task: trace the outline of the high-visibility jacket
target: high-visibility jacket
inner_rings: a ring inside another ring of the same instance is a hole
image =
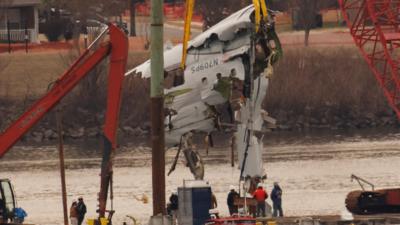
[[[253,197],[258,201],[256,202],[264,202],[268,197],[268,195],[263,188],[259,188],[253,193]]]

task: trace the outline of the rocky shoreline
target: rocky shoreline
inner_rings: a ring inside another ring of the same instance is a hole
[[[277,119],[277,123],[275,128],[266,129],[267,132],[277,132],[284,131],[303,132],[319,130],[341,130],[358,129],[381,128],[392,128],[400,126],[397,117],[392,110],[388,110],[378,115],[371,113],[357,113],[353,111],[346,112],[335,110],[331,107],[324,107],[318,110],[306,107],[303,113],[297,113],[292,111],[278,110],[271,113],[271,116]],[[79,110],[79,117],[64,115],[64,122],[63,137],[70,141],[98,138],[103,134],[101,122],[103,120],[102,116],[96,115],[100,118],[94,122],[90,112],[83,110]],[[39,143],[57,140],[58,136],[55,123],[55,117],[54,112],[50,112],[45,118],[22,138],[22,142],[27,143]],[[120,126],[118,133],[118,137],[121,141],[126,137],[147,137],[150,133],[150,121],[144,121],[135,125],[131,123],[126,123]],[[4,131],[6,125],[12,122],[11,112],[18,109],[12,107],[4,107],[0,109],[1,127]]]
[[[351,111],[343,113],[344,112],[339,113],[329,107],[321,109],[317,113],[311,109],[305,109],[305,112],[298,114],[291,111],[288,112],[280,109],[276,114],[275,118],[277,119],[277,130],[294,131],[305,131],[313,129],[325,129],[334,130],[359,129],[385,127],[398,127],[400,124],[396,115],[393,111],[389,110],[376,114],[367,112],[363,113]]]

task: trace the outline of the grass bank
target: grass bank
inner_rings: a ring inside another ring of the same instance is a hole
[[[335,123],[339,120],[359,120],[365,118],[375,118],[386,117],[395,118],[393,113],[389,106],[385,97],[374,76],[356,48],[350,47],[330,47],[320,48],[294,48],[286,50],[283,59],[275,66],[275,73],[270,86],[265,102],[265,106],[272,115],[278,118],[278,121],[289,123],[296,123],[296,120],[306,120],[312,118],[320,121],[319,123],[331,124]]]

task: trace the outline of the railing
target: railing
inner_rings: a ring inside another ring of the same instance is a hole
[[[15,29],[11,29],[10,32],[10,40],[13,42],[24,42],[25,40],[25,31],[24,29],[20,29],[16,30]],[[36,41],[37,37],[36,31],[33,29],[28,29],[27,32],[28,36],[27,37],[30,42],[32,42]],[[8,33],[7,29],[0,29],[0,40],[1,42],[6,41],[8,41]]]

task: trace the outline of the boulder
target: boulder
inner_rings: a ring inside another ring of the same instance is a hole
[[[56,132],[50,129],[46,129],[48,130],[45,130],[43,134],[44,134],[44,138],[47,139],[54,139],[54,137],[56,133]]]
[[[72,128],[68,129],[68,132],[69,136],[75,139],[78,139],[83,137],[85,133],[85,131],[84,127],[80,127],[75,129]]]
[[[42,132],[40,132],[34,131],[36,132],[32,132],[32,140],[38,143],[41,143],[43,140],[44,136]]]
[[[99,127],[90,127],[92,128],[85,129],[85,135],[90,138],[97,137],[100,133],[101,135],[101,131]]]

